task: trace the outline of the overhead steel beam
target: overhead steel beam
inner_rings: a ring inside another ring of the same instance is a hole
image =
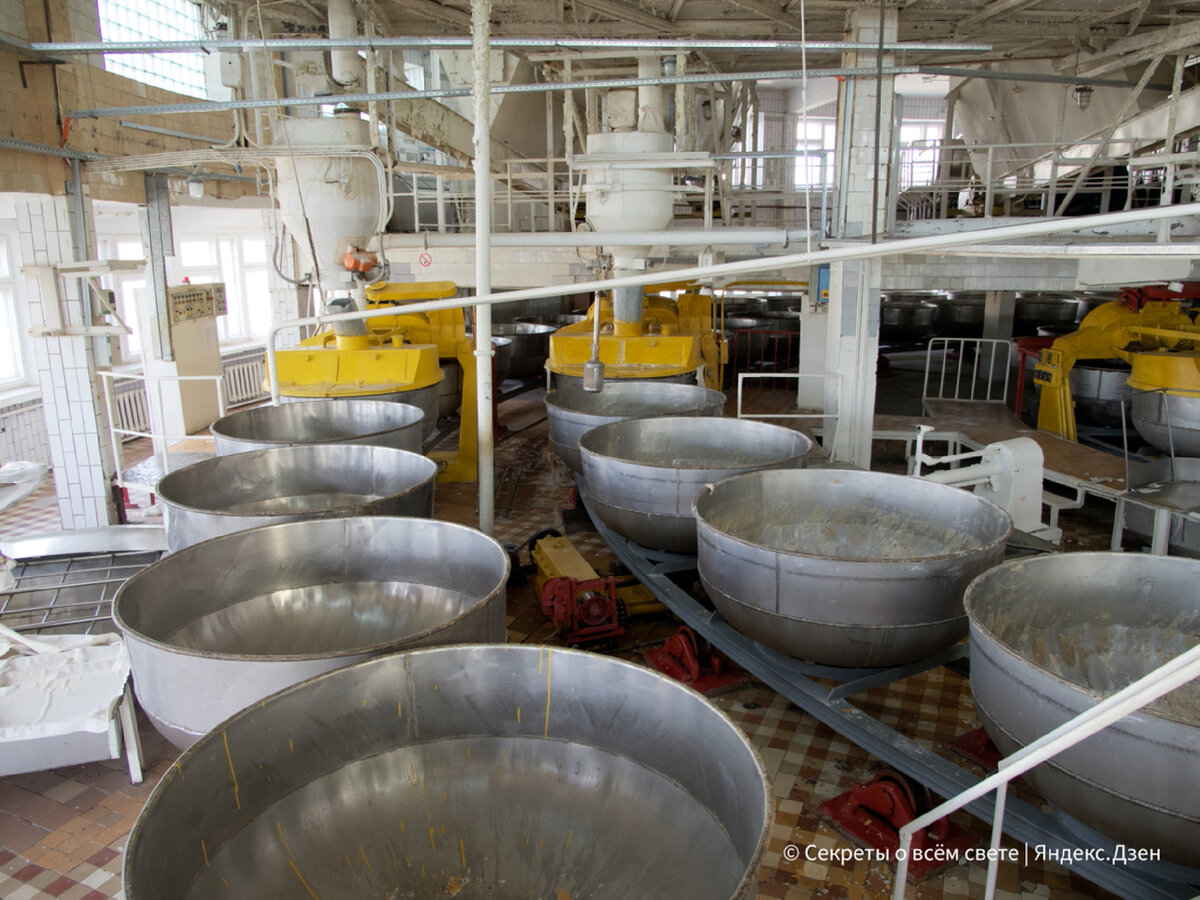
[[[307,38],[158,41],[29,43],[16,42],[28,49],[64,55],[146,53],[184,53],[247,50],[413,49],[470,49],[470,38],[450,37],[364,37],[338,39]],[[750,52],[797,51],[804,49],[810,52],[847,52],[878,49],[877,43],[869,42],[736,39],[641,39],[619,38],[493,38],[489,41],[491,49],[554,50],[628,49],[634,50],[738,50]],[[988,43],[892,42],[883,44],[885,51],[904,52],[983,52],[992,49]],[[4,35],[0,35],[0,47],[5,43]]]
[[[1045,73],[1015,72],[930,65],[919,65],[921,74],[944,75],[954,77],[1017,81],[1075,85],[1084,84],[1095,86],[1126,88],[1132,87],[1137,83],[1127,80],[1115,79],[1084,78],[1062,75],[1054,75]],[[1146,87],[1152,89],[1170,90],[1170,84],[1151,84]]]
[[[396,0],[399,5],[407,9],[449,22],[454,25],[471,27],[471,16],[463,11],[442,5],[434,0]]]
[[[68,114],[74,119],[145,115],[162,115],[231,110],[360,103],[386,101],[469,96],[468,88],[449,88],[424,91],[383,92],[262,100],[213,101],[75,110]],[[493,85],[489,92],[493,94],[535,93],[550,91],[629,88],[639,86],[681,84],[710,84],[716,81],[739,82],[772,79],[795,79],[805,75],[801,70],[783,70],[771,72],[741,73],[710,73],[649,78],[614,79],[510,85]],[[808,71],[808,77],[851,77],[877,74],[876,67],[827,69]],[[882,69],[884,75],[919,74],[918,66],[893,66]]]
[[[577,5],[596,11],[620,20],[668,34],[674,33],[679,30],[676,24],[664,18],[643,11],[616,0],[575,0]]]
[[[780,11],[777,5],[773,5],[762,0],[731,0],[735,5],[759,15],[768,20],[774,22],[794,31],[802,31],[802,23],[795,17]]]
[[[1008,13],[1015,12],[1040,2],[1040,0],[994,0],[978,11],[959,20],[956,26],[956,32],[962,33],[978,24]]]

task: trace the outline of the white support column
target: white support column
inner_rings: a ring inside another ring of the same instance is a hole
[[[62,527],[72,529],[111,525],[119,520],[112,492],[116,464],[108,439],[108,422],[94,341],[100,339],[80,336],[34,337],[33,354],[41,394]],[[67,198],[46,196],[20,201],[15,205],[21,238],[21,258],[24,266],[51,266],[87,258],[91,237],[77,250],[71,242],[71,211]],[[90,323],[86,290],[80,280],[69,278],[59,280],[63,326],[76,328]],[[26,279],[31,329],[45,326],[49,305],[59,303],[59,297],[48,296],[34,278]],[[81,197],[87,233],[93,235],[90,201]]]
[[[827,449],[836,459],[869,469],[878,347],[880,266],[869,259],[832,263],[827,323],[828,370],[841,376],[839,382],[828,387],[827,408],[836,408],[839,418],[834,440]],[[884,77],[879,85],[871,76],[852,79],[842,91],[840,102],[851,109],[849,132],[838,133],[839,155],[847,163],[840,182],[846,198],[845,237],[863,237],[884,231],[887,219],[887,198],[881,194],[887,179],[882,167],[890,157],[893,89],[891,77]],[[873,10],[864,10],[850,14],[850,41],[877,43],[881,40],[879,14]],[[884,13],[882,41],[895,41],[898,29],[897,10],[889,9]],[[846,57],[847,64],[866,68],[876,63],[876,54],[864,51]],[[881,62],[885,66],[891,63],[890,55]]]
[[[476,225],[476,295],[491,294],[491,211],[490,144],[491,108],[489,90],[490,64],[490,0],[472,0],[474,159]],[[493,351],[491,342],[492,316],[491,305],[476,306],[475,319],[478,451],[479,529],[490,536],[494,529],[494,446],[492,362]]]

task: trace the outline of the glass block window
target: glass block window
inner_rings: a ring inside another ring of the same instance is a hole
[[[98,0],[101,34],[103,41],[195,40],[203,37],[200,6],[191,0]],[[105,70],[148,84],[197,98],[207,97],[202,53],[149,54],[105,54],[104,59]]]

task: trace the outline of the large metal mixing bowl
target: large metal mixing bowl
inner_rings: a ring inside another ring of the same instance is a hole
[[[932,334],[938,309],[935,303],[918,300],[892,300],[888,298],[881,303],[880,318],[880,341],[896,343],[918,341]]]
[[[442,386],[440,382],[416,389],[396,391],[365,395],[339,395],[335,393],[329,398],[318,396],[296,396],[280,395],[280,404],[308,403],[329,399],[340,401],[362,399],[374,401],[406,404],[420,409],[422,413],[422,426],[423,438],[428,439],[434,432],[439,414],[439,396]]]
[[[529,323],[493,324],[492,329],[492,336],[508,338],[512,340],[509,373],[510,377],[519,378],[534,376],[542,373],[549,353],[549,336],[558,329],[556,325]]]
[[[583,485],[591,511],[616,532],[644,546],[684,554],[696,553],[696,530],[692,500],[705,485],[744,472],[771,467],[803,466],[813,441],[793,429],[746,419],[725,419],[718,423],[704,417],[656,417],[631,419],[596,427],[579,438]]]
[[[507,554],[494,540],[466,526],[423,519],[387,517],[355,517],[283,523],[210,540],[166,557],[127,580],[114,599],[114,618],[128,645],[138,701],[159,730],[176,745],[184,748],[230,715],[283,687],[372,655],[423,645],[505,640],[505,586],[510,568]]]
[[[1130,418],[1138,433],[1148,442],[1165,453],[1183,457],[1200,457],[1200,394],[1192,395],[1160,391],[1133,391]]]
[[[728,479],[700,491],[694,503],[698,536],[698,571],[705,590],[723,616],[747,636],[787,654],[819,663],[852,667],[897,665],[925,658],[963,638],[967,630],[961,602],[964,589],[976,574],[1001,561],[1012,526],[1008,515],[996,505],[964,490],[905,476],[865,471],[826,469],[785,469],[755,472]]]
[[[204,900],[225,896],[349,900],[408,897],[713,900],[754,896],[757,870],[773,817],[773,796],[758,755],[739,730],[703,697],[651,670],[597,654],[528,645],[447,647],[395,654],[337,670],[286,690],[237,715],[193,746],[164,777],[134,825],[124,855],[124,889],[127,900]]]
[[[1200,580],[1200,561],[1127,553],[1069,553],[1011,561],[982,574],[969,586],[964,603],[971,622],[971,686],[979,718],[1002,753],[1010,754],[1200,642],[1200,608],[1195,587]],[[1162,856],[1192,866],[1200,865],[1200,781],[1195,775],[1200,758],[1200,682],[1191,682],[1067,750],[1024,775],[1049,802],[1077,820],[1129,845],[1162,851]]]
[[[356,515],[431,515],[437,464],[426,457],[400,449],[352,444],[312,445],[253,451],[212,458],[166,474],[154,488],[163,506],[168,547],[171,552],[213,537],[273,523],[304,518]]]
[[[629,418],[667,415],[722,416],[726,397],[721,392],[696,385],[675,384],[655,381],[626,381],[605,384],[603,390],[596,392],[584,391],[581,385],[566,385],[548,392],[545,397],[548,419],[549,441],[553,450],[574,473],[583,471],[579,450],[579,437],[596,426]]]
[[[291,445],[345,443],[392,447],[420,453],[423,436],[423,412],[416,407],[406,404],[367,399],[322,399],[309,402],[256,407],[232,413],[216,420],[211,427],[217,454],[224,455]]]

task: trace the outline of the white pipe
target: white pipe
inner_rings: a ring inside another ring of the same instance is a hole
[[[489,91],[490,75],[490,53],[489,49],[491,0],[472,0],[474,151],[476,228],[475,234],[476,294],[486,296],[491,294],[491,212],[490,143],[491,104]],[[479,529],[490,536],[494,530],[494,468],[492,332],[491,305],[485,304],[476,307],[475,325],[476,391],[478,434]]]
[[[669,277],[674,281],[717,278],[781,269],[799,268],[860,258],[878,258],[911,253],[924,253],[971,243],[985,244],[1013,238],[1040,237],[1060,232],[1100,228],[1132,222],[1200,215],[1200,202],[1166,207],[1152,207],[1068,219],[1036,220],[1026,223],[981,229],[977,231],[913,238],[869,244],[858,243],[831,249],[670,270]],[[323,325],[341,319],[359,318],[364,319],[403,311],[412,313],[464,307],[473,307],[574,293],[605,291],[618,287],[661,283],[665,275],[661,272],[614,279],[523,289],[471,297],[428,301],[395,307],[327,316],[305,317],[273,324],[267,334],[267,366],[273,404],[279,403],[277,362],[274,353],[277,334],[285,328]]]
[[[638,107],[638,121],[637,130],[643,132],[666,133],[667,105],[663,85],[644,84],[637,87]],[[652,55],[638,56],[638,78],[648,80],[662,77],[661,66],[658,56]]]
[[[913,836],[916,832],[984,795],[1168,693],[1200,676],[1200,644],[1181,654],[1013,754],[1000,760],[998,771],[954,797],[911,821],[899,830],[900,845],[892,897],[896,900],[903,900],[904,888],[907,875],[909,850]]]
[[[351,39],[357,36],[357,24],[353,0],[328,0],[328,26],[330,39]],[[358,84],[361,79],[361,63],[356,49],[335,49],[330,51],[332,80],[338,85],[348,87]]]
[[[663,245],[676,246],[697,246],[720,245],[735,246],[777,244],[783,246],[790,243],[803,241],[808,232],[801,230],[758,228],[718,228],[710,230],[694,229],[672,231],[606,232],[601,235],[595,232],[530,233],[500,233],[492,236],[493,247],[515,246],[562,247],[582,247],[603,245],[650,247]],[[474,236],[468,233],[448,234],[423,233],[419,234],[391,234],[387,236],[389,247],[400,248],[469,247],[475,244]]]

